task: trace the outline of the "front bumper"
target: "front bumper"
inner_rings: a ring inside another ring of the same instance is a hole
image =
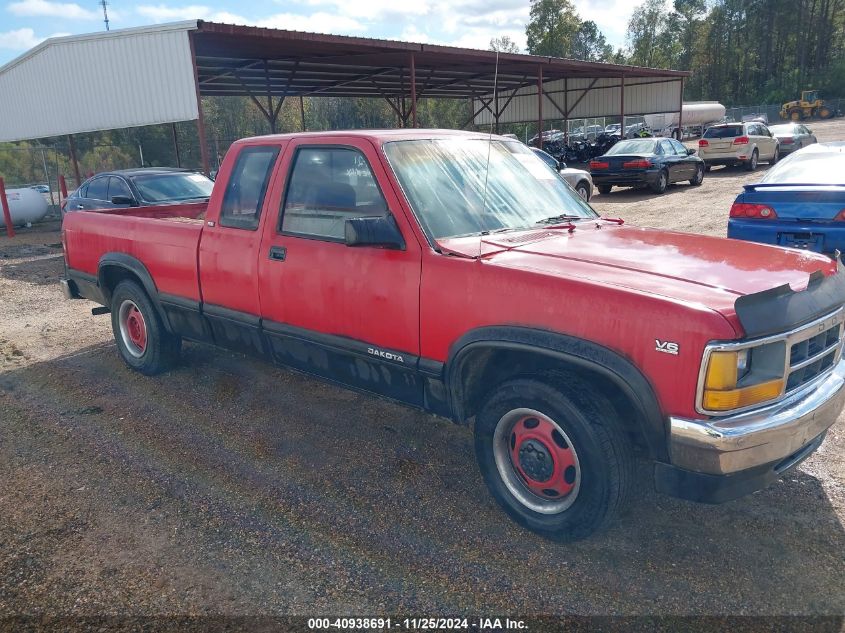
[[[845,404],[845,360],[840,360],[834,369],[817,383],[768,407],[729,417],[705,419],[670,418],[670,435],[669,448],[671,464],[657,464],[656,484],[659,491],[698,501],[721,502],[746,494],[767,485],[810,455],[821,443],[827,430],[837,419]]]

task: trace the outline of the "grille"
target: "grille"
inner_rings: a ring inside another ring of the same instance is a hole
[[[843,324],[840,320],[832,324],[828,321],[792,335],[789,340],[790,346],[788,350],[789,358],[789,367],[787,375],[786,393],[792,391],[808,383],[821,374],[832,368],[837,360],[840,348]]]

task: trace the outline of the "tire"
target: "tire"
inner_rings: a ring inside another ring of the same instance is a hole
[[[634,462],[630,442],[620,428],[613,408],[587,385],[574,380],[565,380],[565,390],[534,379],[517,379],[504,383],[494,390],[476,418],[475,433],[476,456],[484,479],[493,497],[511,518],[529,530],[558,541],[569,541],[584,538],[608,525],[624,507],[632,486]]]
[[[780,157],[780,152],[779,147],[776,147],[772,158],[769,162],[771,166],[775,164],[779,161]]]
[[[832,117],[832,112],[828,107],[824,106],[822,106],[819,110],[819,117],[823,119],[827,119]]]
[[[697,165],[695,174],[691,180],[690,178],[690,185],[695,186],[700,186],[704,180],[705,167],[701,165]]]
[[[120,355],[129,367],[146,375],[154,375],[169,369],[177,361],[181,345],[181,338],[172,334],[166,330],[154,306],[144,290],[135,281],[121,281],[112,293],[111,308],[112,328]]]
[[[754,149],[751,158],[743,165],[747,171],[752,171],[756,170],[758,162],[758,157],[759,157],[757,149]]]
[[[575,190],[581,198],[585,201],[589,201],[590,197],[590,189],[589,185],[586,181],[582,181],[577,183]]]
[[[597,188],[600,193],[605,195],[610,193],[612,189],[612,185],[598,185]]]
[[[790,121],[797,122],[803,120],[803,111],[799,108],[791,108],[788,113]]]
[[[712,167],[712,165],[705,163],[704,170],[709,173],[711,171]]]
[[[660,194],[664,193],[667,189],[669,180],[667,172],[664,170],[660,172],[660,175],[657,181],[649,185],[650,189],[654,192]]]

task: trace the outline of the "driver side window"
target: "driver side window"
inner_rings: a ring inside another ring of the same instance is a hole
[[[344,241],[346,219],[386,215],[388,211],[386,202],[377,184],[369,164],[361,152],[351,148],[323,147],[303,147],[296,153],[285,198],[280,229],[283,233],[334,241]]]

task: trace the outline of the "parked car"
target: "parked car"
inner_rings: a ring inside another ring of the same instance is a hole
[[[164,168],[140,168],[100,173],[86,181],[66,199],[62,211],[67,212],[84,210],[151,206],[208,200],[213,188],[213,181],[201,174],[187,170]]]
[[[592,195],[593,183],[590,173],[588,171],[567,167],[566,163],[558,160],[546,152],[537,148],[531,148],[533,152],[551,168],[561,175],[564,179],[578,194],[584,201],[589,201]]]
[[[625,131],[625,138],[630,139],[641,137],[648,137],[652,136],[652,131],[645,123],[641,122],[642,123],[636,123],[626,126]]]
[[[772,244],[834,255],[838,251],[845,251],[845,141],[811,145],[795,152],[768,171],[760,183],[747,185],[732,206],[728,223],[728,238]]]
[[[799,123],[788,123],[771,126],[769,130],[779,142],[780,155],[784,156],[797,150],[817,142],[816,137],[806,125]]]
[[[762,122],[743,122],[711,126],[706,130],[698,145],[698,154],[704,161],[708,171],[713,165],[742,165],[749,171],[755,170],[760,160],[775,164],[780,156],[780,149],[778,140]]]
[[[845,273],[824,256],[700,235],[625,226],[621,220],[603,219],[519,142],[468,132],[402,129],[273,135],[235,142],[227,151],[209,203],[67,214],[62,233],[66,271],[62,284],[66,296],[91,298],[109,311],[118,352],[128,367],[149,376],[165,370],[177,359],[182,339],[202,341],[245,352],[463,423],[473,418],[475,454],[492,497],[520,524],[555,539],[579,539],[608,524],[642,481],[635,474],[635,453],[649,457],[656,490],[696,501],[723,502],[768,485],[816,451],[845,402],[845,362],[840,360],[845,319]],[[333,440],[346,431],[329,416],[313,416]],[[806,372],[807,345],[819,363]],[[316,459],[331,481],[332,463]],[[463,446],[442,446],[444,452],[464,451]],[[80,326],[69,323],[68,338]]]
[[[50,187],[47,185],[40,184],[42,185],[34,185],[30,187],[32,189],[40,193],[44,193],[49,194],[50,192]]]
[[[675,139],[644,138],[622,140],[612,146],[607,153],[590,161],[589,170],[600,193],[608,194],[614,186],[634,187],[647,186],[657,193],[663,193],[669,184],[684,181],[696,186],[702,183],[705,170],[704,162],[689,149]]]
[[[604,129],[604,132],[608,134],[618,134],[621,129],[621,124],[619,123],[608,124]]]

